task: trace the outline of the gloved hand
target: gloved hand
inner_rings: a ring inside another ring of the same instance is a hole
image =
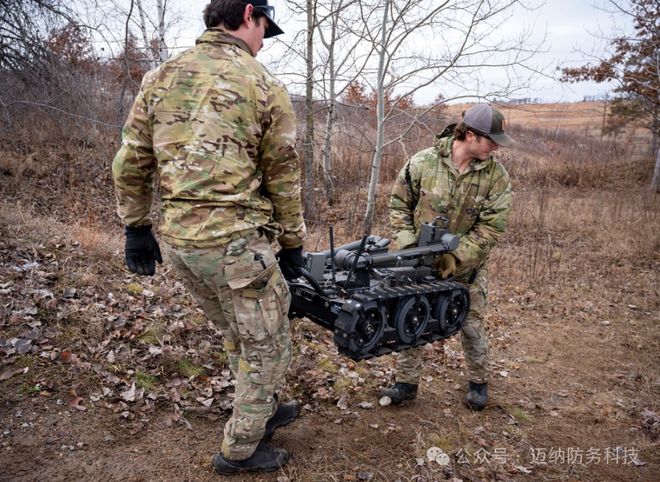
[[[131,272],[141,275],[153,276],[155,273],[155,262],[162,263],[163,262],[159,246],[151,230],[151,226],[129,227],[125,228],[126,239],[125,246],[125,259],[127,267]]]
[[[457,259],[453,254],[449,253],[443,253],[440,257],[438,265],[438,272],[441,278],[445,279],[456,274],[457,268]]]
[[[278,258],[279,265],[285,278],[290,281],[295,279],[301,276],[300,268],[305,268],[305,262],[302,253],[302,246],[295,248],[282,248],[276,255],[277,260]]]

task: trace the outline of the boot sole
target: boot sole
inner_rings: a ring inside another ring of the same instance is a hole
[[[246,468],[227,466],[223,466],[221,470],[216,464],[216,459],[221,455],[217,453],[213,458],[212,462],[215,470],[217,474],[224,475],[234,475],[242,473],[255,472],[255,473],[262,472],[264,473],[277,471],[287,464],[290,458],[290,454],[287,453],[284,458],[278,466],[257,468]]]
[[[468,408],[474,411],[481,411],[485,409],[487,405],[487,401],[484,405],[478,404],[474,404],[466,400],[464,400],[464,405]]]

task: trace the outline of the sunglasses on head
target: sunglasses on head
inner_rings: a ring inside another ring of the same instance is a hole
[[[275,19],[275,10],[274,6],[268,5],[253,5],[254,9],[258,10],[263,13],[267,16],[272,20],[274,21]]]

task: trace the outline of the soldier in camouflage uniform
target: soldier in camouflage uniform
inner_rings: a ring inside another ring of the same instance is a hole
[[[487,296],[487,274],[484,266],[490,251],[506,228],[511,205],[511,188],[509,176],[504,167],[490,155],[500,147],[511,145],[513,141],[503,130],[504,118],[500,111],[487,104],[477,104],[466,111],[462,122],[448,126],[436,139],[434,147],[418,152],[405,165],[398,175],[390,200],[390,222],[397,234],[396,245],[397,249],[415,246],[418,240],[420,225],[425,222],[433,222],[439,215],[449,219],[449,231],[459,236],[459,247],[455,252],[443,254],[437,261],[439,273],[443,279],[454,275],[456,280],[469,285],[471,305],[468,317],[461,331],[461,338],[468,371],[468,391],[465,400],[466,405],[475,410],[482,410],[487,402],[488,360],[488,341],[483,322]],[[396,384],[382,391],[396,404],[415,398],[422,367],[422,348],[413,348],[399,354]]]
[[[221,474],[275,470],[287,462],[290,454],[268,443],[275,429],[293,421],[301,411],[299,401],[278,404],[275,392],[292,358],[288,314],[290,296],[284,277],[297,277],[303,264],[302,243],[306,233],[300,198],[300,171],[295,147],[296,127],[291,102],[285,87],[254,59],[266,38],[283,33],[273,20],[273,7],[265,0],[212,0],[203,12],[207,29],[198,39],[195,46],[147,73],[124,127],[122,145],[112,164],[119,215],[126,226],[126,260],[129,270],[142,275],[154,275],[156,262],[162,262],[159,246],[151,231],[152,183],[157,172],[162,203],[160,232],[169,258],[197,302],[222,333],[230,367],[236,381],[233,414],[225,426],[222,451],[212,459],[216,470]],[[270,243],[276,239],[281,247],[278,264]]]

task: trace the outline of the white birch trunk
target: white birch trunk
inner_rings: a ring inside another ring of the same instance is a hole
[[[325,192],[327,202],[331,207],[334,203],[334,185],[332,175],[331,143],[334,126],[336,101],[335,94],[336,90],[335,53],[334,49],[336,37],[336,16],[332,21],[330,41],[328,47],[328,68],[329,78],[327,108],[326,123],[326,128],[322,150],[322,160]]]
[[[314,47],[313,40],[315,11],[314,6],[314,0],[307,0],[306,6],[307,14],[306,61],[306,83],[305,112],[306,130],[304,144],[305,170],[304,189],[304,209],[306,214],[309,215],[314,211],[314,193],[313,189],[314,185],[314,127],[313,94],[314,72],[313,53]]]
[[[146,27],[146,20],[144,10],[142,4],[142,0],[136,0],[140,21],[140,28],[142,36],[144,46],[145,50],[145,56],[149,63],[151,69],[156,68],[156,62],[151,53],[151,46],[148,37]]]
[[[161,63],[168,59],[168,51],[167,46],[165,40],[165,6],[162,0],[157,0],[156,4],[157,8],[158,22],[158,50],[159,60]]]
[[[383,15],[381,34],[381,42],[378,53],[379,57],[377,84],[377,140],[373,155],[370,174],[370,180],[368,190],[367,207],[364,220],[364,234],[370,234],[371,232],[375,211],[378,183],[384,143],[385,115],[384,91],[385,71],[385,59],[387,52],[386,48],[387,36],[387,28],[388,16],[391,0],[385,0]]]

